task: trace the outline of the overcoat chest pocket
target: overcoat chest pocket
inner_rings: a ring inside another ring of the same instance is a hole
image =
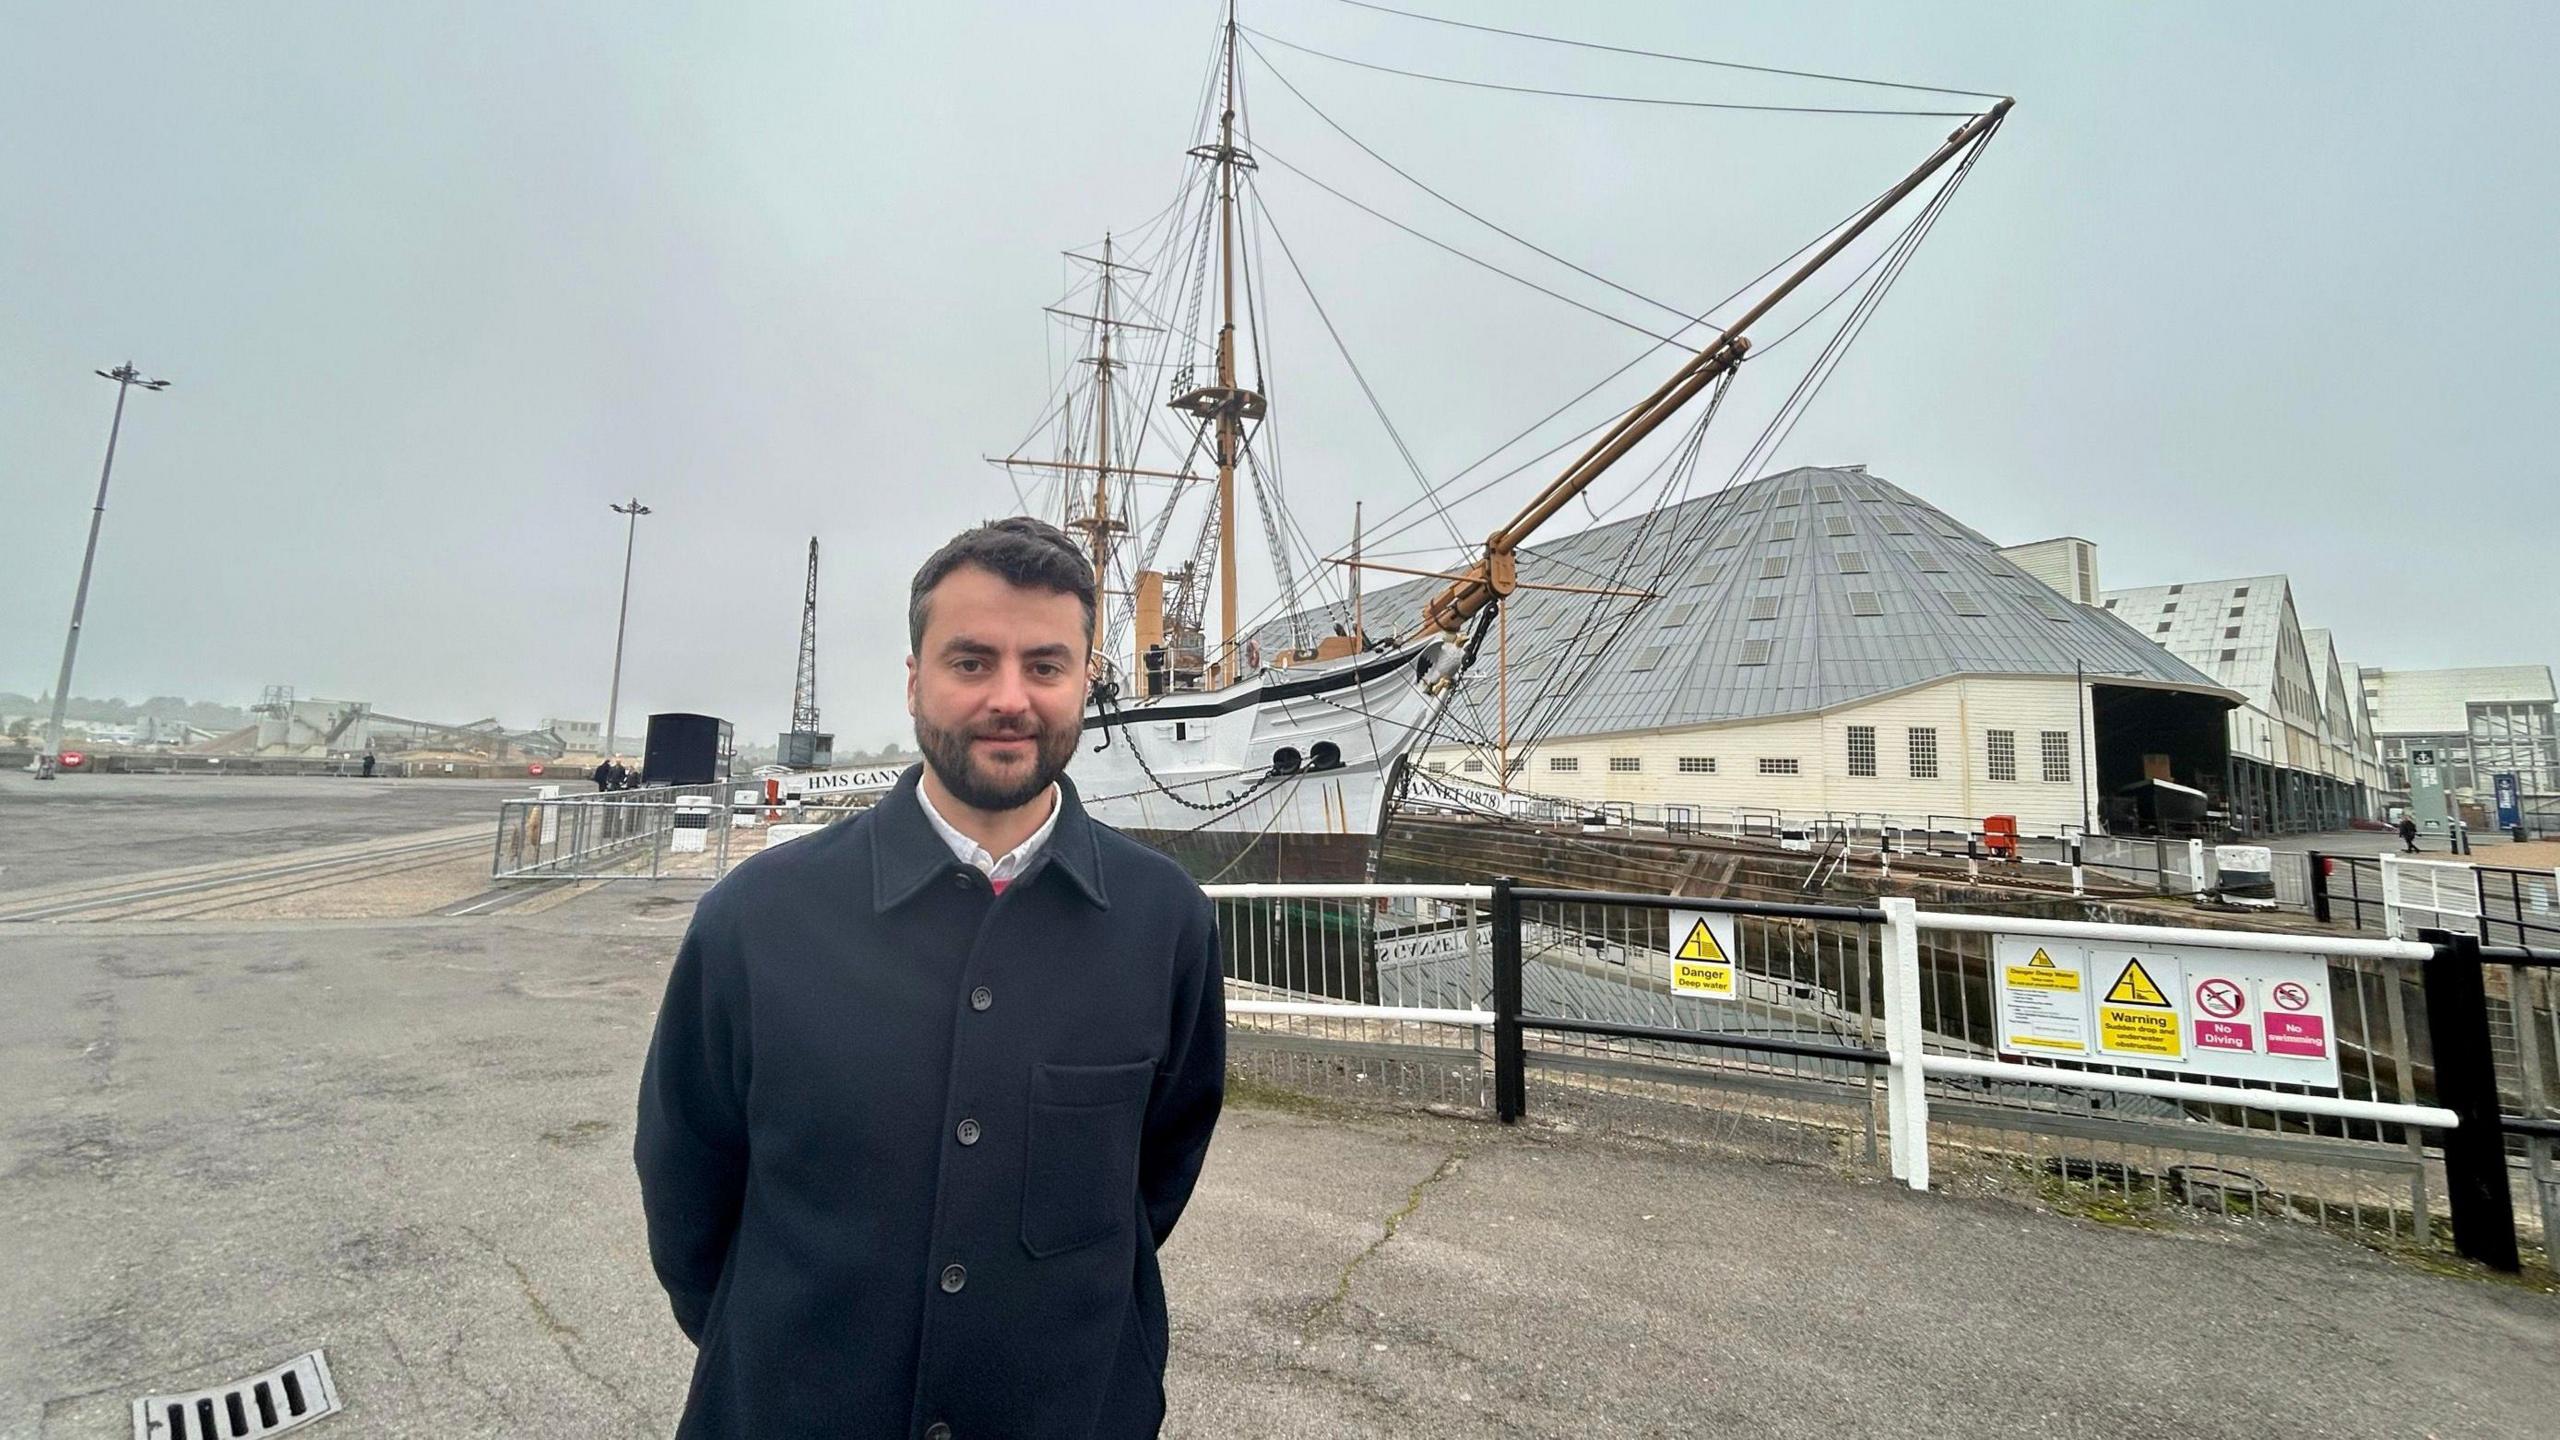
[[[1034,1065],[1030,1083],[1022,1235],[1027,1252],[1038,1259],[1053,1256],[1111,1237],[1134,1223],[1137,1207],[1138,1164],[1146,1104],[1156,1068],[1153,1060],[1103,1066]]]

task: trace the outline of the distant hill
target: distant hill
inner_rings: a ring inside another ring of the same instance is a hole
[[[66,706],[66,719],[105,724],[132,724],[146,718],[186,723],[217,732],[235,729],[250,723],[254,717],[246,708],[205,701],[193,701],[177,696],[156,696],[135,704],[118,697],[103,699],[73,695]],[[32,696],[0,690],[0,715],[49,716],[51,696]]]

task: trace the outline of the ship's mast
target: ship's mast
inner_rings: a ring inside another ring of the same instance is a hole
[[[1236,249],[1234,215],[1237,170],[1254,168],[1253,158],[1235,145],[1237,27],[1234,2],[1230,0],[1224,41],[1221,115],[1216,145],[1196,147],[1189,153],[1217,165],[1220,245],[1220,325],[1217,337],[1216,384],[1192,390],[1172,401],[1172,408],[1215,423],[1217,560],[1220,606],[1220,639],[1211,668],[1219,679],[1232,678],[1239,612],[1237,591],[1235,475],[1245,422],[1259,420],[1266,412],[1265,397],[1239,385],[1236,370]]]
[[[1078,513],[1073,482],[1067,483],[1064,528],[1080,533],[1086,541],[1100,597],[1112,594],[1110,561],[1117,537],[1128,528],[1114,515],[1111,482],[1115,475],[1124,480],[1161,473],[1114,465],[1111,434],[1113,373],[1122,364],[1113,357],[1114,334],[1120,329],[1158,330],[1118,319],[1115,312],[1117,275],[1122,270],[1146,271],[1115,260],[1113,238],[1106,234],[1100,258],[1068,250],[1069,259],[1098,268],[1100,279],[1096,314],[1049,306],[1049,314],[1096,325],[1097,353],[1078,362],[1095,367],[1095,454],[1090,462],[1071,459],[1044,461],[1014,456],[996,462],[1093,476],[1088,509]],[[1097,604],[1090,647],[1092,672],[1098,677],[1110,668],[1105,651],[1108,604]]]
[[[1110,415],[1113,361],[1111,353],[1114,291],[1112,236],[1106,231],[1100,279],[1100,332],[1096,372],[1096,434],[1094,486],[1088,536],[1095,581],[1098,590],[1108,584],[1111,520],[1109,489],[1111,450]],[[1096,604],[1089,652],[1094,673],[1102,673],[1106,606]]]
[[[1217,383],[1229,392],[1235,389],[1234,246],[1233,141],[1236,28],[1234,2],[1230,0],[1226,42],[1224,92],[1220,133],[1221,324],[1218,336]],[[1238,430],[1233,404],[1220,408],[1217,443],[1221,631],[1217,665],[1221,675],[1231,675],[1238,613],[1235,505],[1235,467]]]

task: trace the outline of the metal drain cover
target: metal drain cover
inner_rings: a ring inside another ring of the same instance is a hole
[[[281,1434],[340,1411],[341,1403],[323,1353],[316,1349],[260,1375],[216,1388],[163,1396],[148,1396],[134,1402],[134,1440],[244,1440]]]

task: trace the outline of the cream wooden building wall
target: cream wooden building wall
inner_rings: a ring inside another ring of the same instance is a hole
[[[2025,831],[2048,834],[2084,823],[2084,778],[2089,808],[2096,805],[2093,747],[2081,686],[2073,677],[1975,676],[1942,680],[1823,712],[1777,719],[1577,737],[1514,755],[1518,790],[1593,804],[1696,805],[1705,810],[1778,809],[1792,816],[1882,816],[1896,823],[1921,824],[1929,817],[2017,816]],[[1466,779],[1493,782],[1493,761],[1476,750],[1442,747],[1424,752],[1422,764]],[[1851,774],[1850,739],[1855,727],[1873,729],[1874,775]],[[1913,774],[1914,730],[1929,731],[1935,741],[1936,778]],[[1993,778],[1993,732],[2009,735],[2012,779]],[[2045,739],[2055,735],[2057,766],[2047,770]]]

